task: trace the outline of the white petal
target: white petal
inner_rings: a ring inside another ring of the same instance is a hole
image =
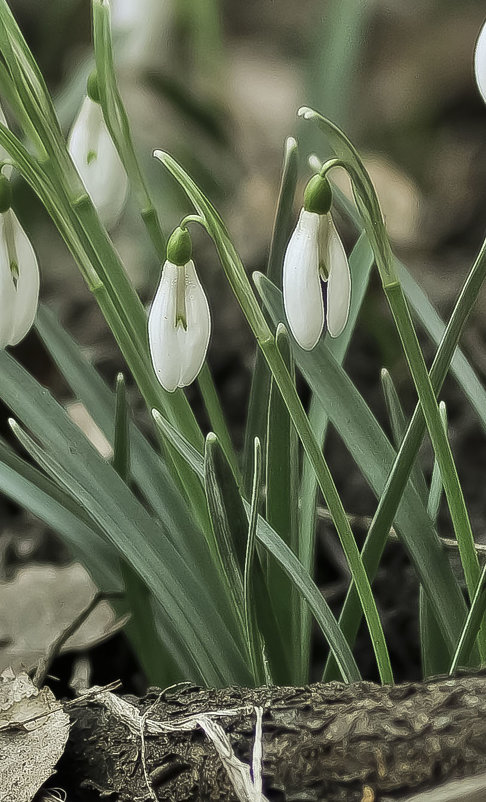
[[[122,163],[105,124],[101,107],[86,96],[69,136],[68,149],[76,167],[104,225],[110,229],[117,221],[125,205],[128,189],[128,179]]]
[[[9,345],[15,345],[23,339],[31,328],[37,312],[40,278],[37,258],[31,243],[13,211],[9,210],[6,214],[10,216],[13,231],[18,272],[12,333],[9,341]]]
[[[95,104],[86,96],[83,101],[77,116],[73,124],[68,137],[68,149],[75,166],[83,179],[87,160],[87,155],[96,143],[94,141],[94,126],[96,122],[93,116]]]
[[[181,346],[181,369],[179,386],[186,386],[192,383],[199,373],[205,360],[210,337],[211,322],[208,301],[196,273],[193,261],[191,260],[185,265],[185,295],[187,328],[179,327],[179,335]]]
[[[10,258],[8,253],[4,230],[4,215],[0,214],[0,348],[3,349],[9,344],[14,322],[15,298],[15,287],[10,268]]]
[[[172,0],[113,0],[111,21],[116,48],[117,60],[126,65],[139,68],[148,66],[163,58],[168,49],[171,19],[173,15]]]
[[[326,262],[329,272],[327,291],[327,326],[331,337],[337,337],[342,333],[348,318],[350,302],[351,280],[349,266],[345,250],[330,214],[327,214],[327,233]]]
[[[324,324],[324,308],[319,271],[319,257],[318,240],[320,221],[320,216],[302,209],[298,222],[287,247],[283,268],[283,294],[285,311],[291,332],[298,343],[304,350],[311,350],[319,340]]]
[[[161,384],[167,391],[172,392],[178,387],[180,378],[181,362],[180,342],[176,325],[176,300],[177,278],[179,268],[167,260],[163,268],[162,275],[149,315],[148,323],[149,345],[153,366],[158,379]]]
[[[474,65],[476,81],[480,92],[486,103],[486,24],[484,24],[480,32],[476,45],[474,60]]]

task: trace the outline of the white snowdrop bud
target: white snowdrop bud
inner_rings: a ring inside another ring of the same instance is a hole
[[[0,348],[19,343],[26,335],[32,326],[37,311],[40,279],[37,259],[30,241],[11,208],[0,214]]]
[[[128,179],[122,163],[105,123],[101,107],[97,102],[86,96],[71,130],[68,140],[68,148],[72,159],[105,227],[109,229],[113,227],[120,217],[126,202],[128,187]]]
[[[153,366],[159,382],[167,391],[172,392],[193,382],[202,368],[209,343],[211,323],[207,298],[197,276],[194,264],[190,257],[192,248],[189,233],[184,229],[178,228],[169,239],[167,250],[168,258],[164,265],[160,282],[150,310],[148,323],[149,343]]]

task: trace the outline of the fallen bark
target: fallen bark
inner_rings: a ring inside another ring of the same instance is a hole
[[[229,736],[235,755],[246,764],[251,764],[255,732],[255,707],[263,707],[263,792],[268,800],[314,802],[373,802],[402,799],[445,782],[486,772],[486,673],[383,688],[370,683],[312,685],[301,688],[279,687],[209,690],[182,685],[162,692],[154,688],[142,699],[105,694],[85,701],[71,711],[72,730],[56,783],[66,786],[71,801],[108,797],[116,802],[210,800],[234,800],[238,798],[214,745],[194,720],[187,730],[182,728],[185,719],[228,710],[237,711],[217,719]],[[160,723],[169,723],[175,730],[167,733]]]

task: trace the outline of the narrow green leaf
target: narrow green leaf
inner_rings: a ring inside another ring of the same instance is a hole
[[[202,533],[190,516],[190,512],[165,464],[136,427],[130,423],[130,436],[131,469],[133,478],[142,494],[163,525],[168,537],[190,566],[195,560],[207,578],[213,585],[212,567],[203,539]],[[76,397],[83,403],[90,414],[110,442],[114,442],[115,397],[94,367],[86,358],[78,345],[62,327],[51,310],[40,304],[36,321],[36,329],[64,378]]]
[[[266,518],[268,522],[289,546],[295,550],[297,543],[296,499],[297,495],[298,445],[295,432],[286,406],[277,387],[272,381],[268,410],[267,426],[266,471]],[[290,373],[294,374],[292,358],[288,333],[281,323],[276,331],[276,344]]]
[[[421,584],[419,591],[419,616],[422,668],[424,678],[445,673],[448,669],[450,662],[450,653],[442,636],[439,625]],[[436,524],[442,490],[442,484],[438,462],[434,460],[433,470],[427,506],[428,513],[432,521]],[[440,401],[439,408],[446,433],[447,431],[447,418],[445,404]]]
[[[248,519],[240,492],[230,466],[215,435],[211,433],[207,436],[204,466],[206,494],[216,540],[218,555],[221,561],[229,592],[242,625],[244,627],[244,574],[246,561],[248,530]],[[279,684],[289,683],[290,679],[285,635],[286,629],[280,630],[273,609],[273,601],[269,595],[259,558],[255,566],[253,587],[255,595],[255,606],[258,613],[258,623],[266,644],[266,649],[272,675]]]
[[[434,462],[431,480],[427,509],[428,509],[428,513],[433,521],[437,520],[443,488],[439,465],[436,458]],[[447,433],[448,427],[446,406],[444,402],[440,402],[439,407],[445,432]]]
[[[241,616],[243,608],[243,576],[247,529],[247,521],[234,476],[231,471],[216,435],[210,431],[206,439],[204,459],[204,470],[205,488],[214,536],[214,559],[220,559],[229,592],[232,597],[235,608]]]
[[[486,611],[486,565],[484,565],[480,577],[464,627],[455,650],[449,670],[449,674],[453,674],[461,665],[466,667],[470,665],[470,654],[478,633],[483,622]]]
[[[470,598],[479,578],[479,565],[470,521],[456,467],[449,442],[443,430],[434,390],[417,337],[405,296],[395,270],[395,263],[377,196],[368,173],[358,153],[343,131],[316,111],[304,106],[298,112],[304,119],[314,121],[323,132],[338,157],[335,164],[344,165],[351,179],[354,197],[373,251],[385,294],[394,320],[420,402],[432,444],[440,466],[442,478]],[[486,659],[486,627],[479,632],[478,645],[482,658]]]
[[[285,144],[283,167],[267,268],[267,274],[274,283],[280,287],[284,255],[290,232],[295,191],[298,173],[298,153],[296,139],[288,138]],[[253,445],[256,436],[265,448],[266,425],[271,373],[259,348],[257,350],[255,358],[245,432],[244,457],[244,488],[246,496],[251,492]]]
[[[255,685],[261,685],[264,681],[265,673],[263,657],[263,642],[258,629],[256,602],[254,587],[254,570],[257,522],[258,522],[258,512],[261,501],[261,476],[262,472],[261,457],[261,446],[259,440],[255,437],[254,450],[254,469],[248,526],[244,571],[244,602],[245,624]]]
[[[259,541],[277,561],[286,572],[308,604],[320,628],[334,655],[343,679],[348,682],[359,681],[360,675],[348,644],[342,634],[330,609],[322,595],[306,571],[293,553],[260,515],[258,520],[257,537]],[[184,458],[197,475],[203,478],[204,474],[204,465],[203,458],[173,426],[158,415],[156,419],[165,435]],[[244,500],[245,509],[249,511],[249,504]]]
[[[212,429],[218,438],[238,482],[241,482],[240,472],[237,459],[232,441],[227,426],[224,414],[211,374],[208,364],[205,362],[200,372],[197,380]]]
[[[354,110],[355,93],[363,73],[360,67],[360,57],[363,50],[367,45],[367,23],[374,10],[373,3],[366,0],[357,3],[353,0],[331,0],[326,5],[325,12],[317,17],[310,33],[309,57],[306,61],[308,73],[307,87],[314,105],[325,110],[327,116],[345,128],[356,123],[356,116]],[[306,142],[311,138],[308,132]]]
[[[205,479],[204,461],[202,456],[182,434],[168,421],[163,416],[157,409],[152,409],[152,416],[157,427],[162,434],[184,458],[189,466],[203,483]]]
[[[271,527],[275,530],[294,553],[298,554],[298,511],[296,501],[298,494],[299,454],[297,436],[286,406],[278,389],[272,380],[268,408],[266,447],[266,519]],[[300,603],[294,587],[280,567],[270,560],[267,566],[267,576],[268,588],[281,632],[289,631],[290,635],[287,650],[294,673],[294,681],[297,682],[300,645]],[[291,375],[294,374],[288,334],[284,326],[280,325],[277,329],[276,338],[277,346]]]
[[[395,455],[394,450],[368,407],[350,380],[333,358],[323,342],[311,352],[305,352],[293,343],[294,357],[303,374],[373,490],[378,497],[382,495]],[[451,648],[455,648],[466,614],[465,603],[457,582],[435,531],[420,499],[413,487],[409,485],[401,495],[402,501],[395,516],[396,527],[409,552],[439,620],[447,642]],[[257,286],[275,322],[283,319],[283,307],[281,293],[263,275],[257,278]],[[368,556],[364,551],[363,561],[372,578],[375,573],[375,564],[371,572]]]
[[[199,667],[197,671],[207,675],[208,681],[228,681],[229,677],[248,676],[241,655],[230,631],[224,623],[197,564],[188,567],[165,535],[163,528],[151,518],[110,465],[104,461],[60,407],[8,353],[0,352],[1,385],[0,397],[31,430],[42,446],[31,443],[33,451],[49,462],[49,468],[103,531],[106,537],[134,567],[165,609],[168,624],[179,633],[185,645],[185,651]],[[221,654],[210,654],[213,639],[220,644]]]
[[[463,353],[459,348],[454,349],[454,341],[458,342],[463,327],[472,309],[484,279],[486,259],[486,247],[483,245],[459,298],[455,309],[447,328],[454,336],[448,338],[449,347],[453,354],[450,364],[451,370],[465,395],[475,410],[482,425],[486,430],[486,390]],[[423,291],[415,281],[404,265],[397,261],[401,282],[408,299],[415,312],[416,316],[435,344],[440,344],[446,332],[446,326],[443,322]]]
[[[381,680],[386,683],[394,681],[387,647],[380,618],[367,576],[345,511],[328,465],[319,444],[315,438],[301,400],[277,348],[269,327],[237,251],[219,214],[194,181],[169,154],[156,150],[153,155],[159,159],[181,185],[197,211],[204,218],[204,224],[214,243],[227,279],[262,351],[269,367],[287,405],[300,440],[315,470],[321,490],[330,512],[358,590],[365,618],[368,626]]]
[[[129,430],[130,426],[126,393],[126,386],[123,374],[117,374],[116,387],[115,422],[114,447],[114,451],[112,463],[114,468],[121,478],[127,483],[131,472],[130,445],[130,437]]]
[[[441,633],[440,629],[422,585],[419,586],[419,622],[422,666],[423,676],[427,677],[437,675],[446,671],[450,661],[450,655]],[[404,414],[392,379],[387,370],[383,369],[381,375],[382,384],[391,423],[396,448],[399,448],[405,435],[407,426]],[[426,499],[428,492],[424,476],[416,461],[411,472],[411,479],[422,499]],[[436,524],[436,513],[431,507],[431,501],[432,495],[429,495],[427,510],[432,522]],[[434,476],[438,468],[436,460],[434,466]],[[440,483],[440,470],[438,475]],[[435,488],[433,479],[432,485]]]
[[[422,585],[419,587],[419,622],[422,666],[423,676],[427,677],[437,675],[446,671],[450,661],[450,655],[441,633],[440,629]],[[390,419],[396,448],[398,449],[406,433],[407,423],[393,381],[387,370],[383,369],[381,375],[382,384]],[[426,500],[428,491],[423,474],[416,461],[411,472],[411,478],[421,498]],[[431,496],[429,496],[427,510],[432,522],[436,524],[436,515],[431,507]],[[436,461],[434,467],[434,475],[437,467]]]
[[[381,381],[391,427],[395,449],[398,450],[405,435],[407,426],[405,416],[392,378],[388,371],[384,367],[381,372]],[[416,460],[411,472],[411,479],[414,484],[417,491],[422,499],[426,499],[428,492],[423,473],[417,461]]]
[[[349,258],[349,264],[352,280],[352,294],[347,326],[339,338],[333,339],[326,333],[325,340],[326,344],[338,364],[342,364],[346,355],[366,291],[374,257],[366,237],[363,233],[358,240]],[[308,459],[304,455],[299,495],[301,501],[298,557],[302,563],[312,576],[314,570],[317,496],[318,485],[315,473]],[[309,412],[309,419],[317,440],[323,448],[329,420],[328,416],[317,395],[312,394]],[[302,607],[301,650],[302,660],[301,664],[300,683],[306,683],[309,673],[310,617],[308,607],[304,603]]]
[[[468,512],[449,441],[444,430],[437,404],[436,397],[411,318],[407,303],[400,284],[395,281],[384,288],[401,340],[418,395],[433,447],[440,467],[442,480],[457,541],[466,583],[471,601],[480,576],[479,560],[476,552],[473,533]],[[486,627],[479,630],[478,646],[482,660],[486,660]]]
[[[43,521],[64,539],[73,553],[85,566],[97,586],[102,589],[117,591],[123,587],[120,575],[119,560],[116,550],[103,538],[102,533],[69,494],[58,486],[37,469],[18,456],[0,440],[0,491]]]
[[[126,592],[126,599],[131,615],[130,625],[131,637],[136,653],[145,672],[149,683],[165,687],[177,680],[179,670],[168,649],[162,644],[156,627],[151,594],[146,584],[128,562],[121,559],[121,570]],[[129,485],[131,471],[130,448],[130,421],[124,376],[120,373],[117,377],[116,384],[115,425],[114,450],[112,464],[119,476]]]

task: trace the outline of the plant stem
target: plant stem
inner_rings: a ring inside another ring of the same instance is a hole
[[[326,461],[315,438],[308,419],[284,361],[280,354],[273,338],[258,342],[286,405],[302,444],[316,474],[320,488],[328,507],[332,512],[332,517],[351,571],[359,588],[358,593],[370,633],[382,683],[393,683],[393,676],[387,648],[376,605],[349,522]]]
[[[374,580],[398,506],[426,430],[425,421],[421,405],[417,404],[406,433],[396,457],[385,488],[368,531],[362,551],[362,558],[370,580]],[[482,286],[486,278],[486,240],[485,240],[465,282],[434,358],[430,373],[430,380],[435,394],[439,393],[448,371],[463,330]],[[359,599],[353,582],[348,591],[339,620],[340,627],[351,646],[354,642],[360,625],[361,616]],[[324,682],[336,676],[336,666],[332,657],[327,662],[324,674]],[[454,644],[448,644],[451,649],[455,648]]]
[[[474,539],[465,502],[449,442],[442,423],[436,397],[434,393],[405,298],[400,283],[397,281],[390,284],[384,284],[384,288],[401,340],[423,411],[440,470],[445,493],[447,497],[452,521],[457,540],[469,595],[472,602],[479,579],[480,571],[478,558],[475,550]],[[478,645],[482,661],[486,660],[486,629],[478,634]]]
[[[247,276],[240,258],[229,236],[220,216],[192,179],[170,155],[157,150],[154,155],[160,160],[179,182],[190,198],[199,214],[204,218],[207,230],[214,242],[222,265],[229,282],[278,386],[305,451],[312,465],[333,520],[355,582],[368,626],[382,683],[393,683],[393,676],[384,634],[370,585],[348,520],[325,458],[316,440],[301,401]]]

